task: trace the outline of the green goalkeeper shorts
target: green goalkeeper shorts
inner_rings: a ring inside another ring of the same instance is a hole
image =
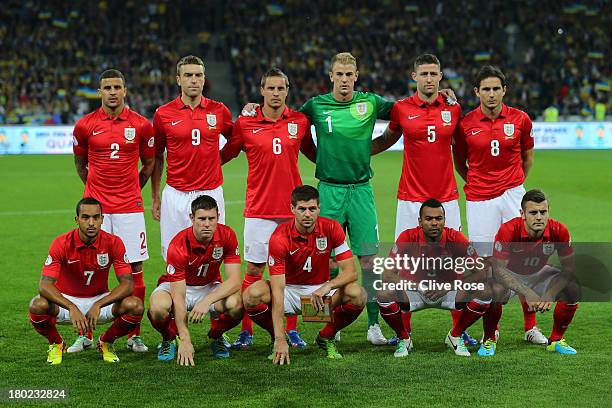
[[[318,186],[320,196],[321,216],[333,219],[339,222],[347,233],[353,253],[359,256],[374,255],[378,252],[379,242],[378,224],[373,192],[369,182],[358,184],[334,184],[321,181]]]

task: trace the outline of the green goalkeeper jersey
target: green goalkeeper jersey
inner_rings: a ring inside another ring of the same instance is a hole
[[[317,96],[307,101],[300,110],[310,119],[311,124],[315,126],[317,141],[316,170],[315,178],[325,182],[340,184],[356,184],[366,182],[372,177],[373,173],[370,164],[370,156],[373,130],[377,119],[389,119],[389,115],[394,103],[387,100],[377,94],[355,91],[352,100],[343,102],[336,101],[331,93]]]

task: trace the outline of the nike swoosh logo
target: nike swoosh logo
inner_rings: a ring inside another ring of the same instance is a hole
[[[322,113],[325,115],[327,115],[333,112],[333,110],[329,110],[331,111],[323,111]]]
[[[451,340],[449,335],[448,338],[449,336],[449,341],[451,344],[454,350],[458,349],[457,348],[457,345],[454,344],[452,340],[452,338]]]
[[[252,132],[254,134],[258,133],[260,131],[264,129],[262,128],[258,128],[260,129],[253,129]]]
[[[92,134],[94,136],[104,132],[104,130],[102,131],[97,131],[99,132],[93,131]]]
[[[172,124],[171,122],[172,126],[174,126],[179,123],[183,121],[184,120],[178,120],[180,121],[174,122],[173,120]]]
[[[419,117],[421,115],[417,115],[415,116],[408,116],[408,119],[411,120],[412,120]]]
[[[189,265],[191,266],[192,265],[198,260],[196,259],[192,261],[189,261]]]
[[[292,255],[299,251],[299,249],[297,249],[293,251],[289,251],[289,254]]]
[[[477,130],[479,131],[472,131],[471,134],[474,135],[478,134],[479,133],[483,131],[481,130]]]
[[[68,260],[68,262],[67,260],[68,264],[72,264],[81,261],[79,260]]]

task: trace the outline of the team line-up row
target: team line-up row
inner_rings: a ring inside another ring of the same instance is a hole
[[[492,242],[502,223],[521,215],[522,184],[533,162],[533,141],[529,116],[502,103],[506,88],[505,75],[496,67],[484,66],[477,76],[474,89],[482,104],[462,119],[460,106],[441,95],[438,88],[442,76],[439,59],[428,53],[415,58],[412,75],[417,84],[417,93],[394,103],[375,94],[354,90],[359,74],[355,58],[347,52],[332,57],[329,74],[333,92],[311,98],[298,112],[285,105],[290,79],[278,68],[271,69],[261,78],[262,105],[249,105],[246,113],[234,123],[228,109],[221,103],[201,96],[205,78],[204,61],[194,56],[183,57],[177,64],[177,81],[181,95],[157,110],[152,124],[125,105],[127,89],[122,72],[107,69],[100,76],[101,107],[80,120],[74,128],[74,150],[77,172],[85,184],[84,196],[98,199],[104,211],[101,229],[119,237],[125,246],[133,277],[133,294],[143,305],[145,291],[141,263],[148,258],[142,200],[139,190],[152,178],[153,218],[160,221],[163,257],[169,262],[171,240],[193,225],[192,203],[197,196],[206,195],[215,201],[221,226],[225,221],[221,165],[245,151],[248,163],[244,240],[244,258],[248,262],[242,290],[260,285],[266,262],[271,262],[269,240],[276,228],[295,217],[290,199],[292,191],[302,184],[297,163],[299,150],[316,163],[321,216],[337,221],[348,233],[353,254],[357,255],[364,277],[378,248],[378,226],[373,193],[369,181],[372,176],[369,157],[390,147],[404,134],[404,159],[398,194],[396,234],[418,227],[422,203],[431,198],[442,204],[446,226],[459,231],[461,224],[452,162],[466,182],[468,228],[472,242]],[[387,344],[378,324],[379,307],[370,296],[365,303],[368,313],[368,340],[374,344]],[[534,305],[523,301],[526,340],[542,344],[549,342],[536,325]],[[252,325],[246,314],[235,347],[249,347],[252,343]],[[139,323],[134,323],[127,343],[133,351],[147,351],[139,333]],[[294,317],[287,322],[289,340],[292,346],[302,347],[306,344],[300,337]],[[389,119],[389,125],[381,137],[371,140],[375,119]],[[81,326],[81,334],[70,350],[81,351],[93,343]],[[342,261],[337,253],[330,269],[332,282]],[[572,349],[560,338],[550,344],[556,351]],[[169,355],[169,342],[162,342],[159,356]],[[407,343],[399,336],[390,340],[401,349]],[[329,356],[336,352],[333,345],[321,341]],[[219,135],[227,137],[229,141],[219,153]],[[478,343],[462,331],[463,344]],[[167,168],[166,187],[161,191],[163,167]],[[317,131],[316,147],[309,132],[312,124]],[[480,255],[491,256],[492,248],[478,248]],[[84,270],[81,279],[91,280],[95,273]],[[399,313],[408,327],[411,313]],[[223,332],[223,319],[213,319],[219,330]],[[315,270],[309,257],[304,270]],[[359,295],[353,292],[353,306],[357,307]],[[207,277],[207,267],[197,272]],[[453,314],[455,322],[460,320],[460,312]],[[170,319],[166,323],[171,326],[177,319]],[[314,241],[322,247],[324,239]],[[59,305],[70,306],[69,300]]]

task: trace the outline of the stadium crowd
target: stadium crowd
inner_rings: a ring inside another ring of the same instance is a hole
[[[415,83],[409,83],[411,58],[422,52],[434,52],[441,57],[446,79],[442,86],[453,88],[466,109],[477,104],[472,88],[472,81],[481,64],[496,64],[506,71],[509,81],[507,103],[525,110],[534,118],[554,102],[562,115],[591,115],[596,101],[608,104],[610,91],[609,43],[606,34],[606,0],[597,0],[564,6],[552,1],[524,0],[518,3],[477,1],[463,2],[414,2],[359,0],[348,5],[342,2],[290,0],[281,4],[251,1],[235,2],[197,2],[189,0],[171,4],[166,1],[147,2],[104,0],[96,2],[75,1],[25,2],[8,0],[0,10],[0,124],[44,123],[48,124],[73,123],[87,111],[96,97],[96,75],[102,69],[114,67],[128,73],[129,106],[151,118],[155,108],[176,95],[173,65],[182,52],[199,43],[203,51],[214,26],[227,39],[225,56],[231,60],[239,104],[260,99],[257,79],[273,64],[286,71],[292,82],[290,105],[299,106],[312,95],[328,91],[327,66],[330,55],[343,50],[352,51],[360,61],[359,89],[376,91],[394,100],[412,92]],[[219,7],[225,7],[225,21],[219,23]]]

